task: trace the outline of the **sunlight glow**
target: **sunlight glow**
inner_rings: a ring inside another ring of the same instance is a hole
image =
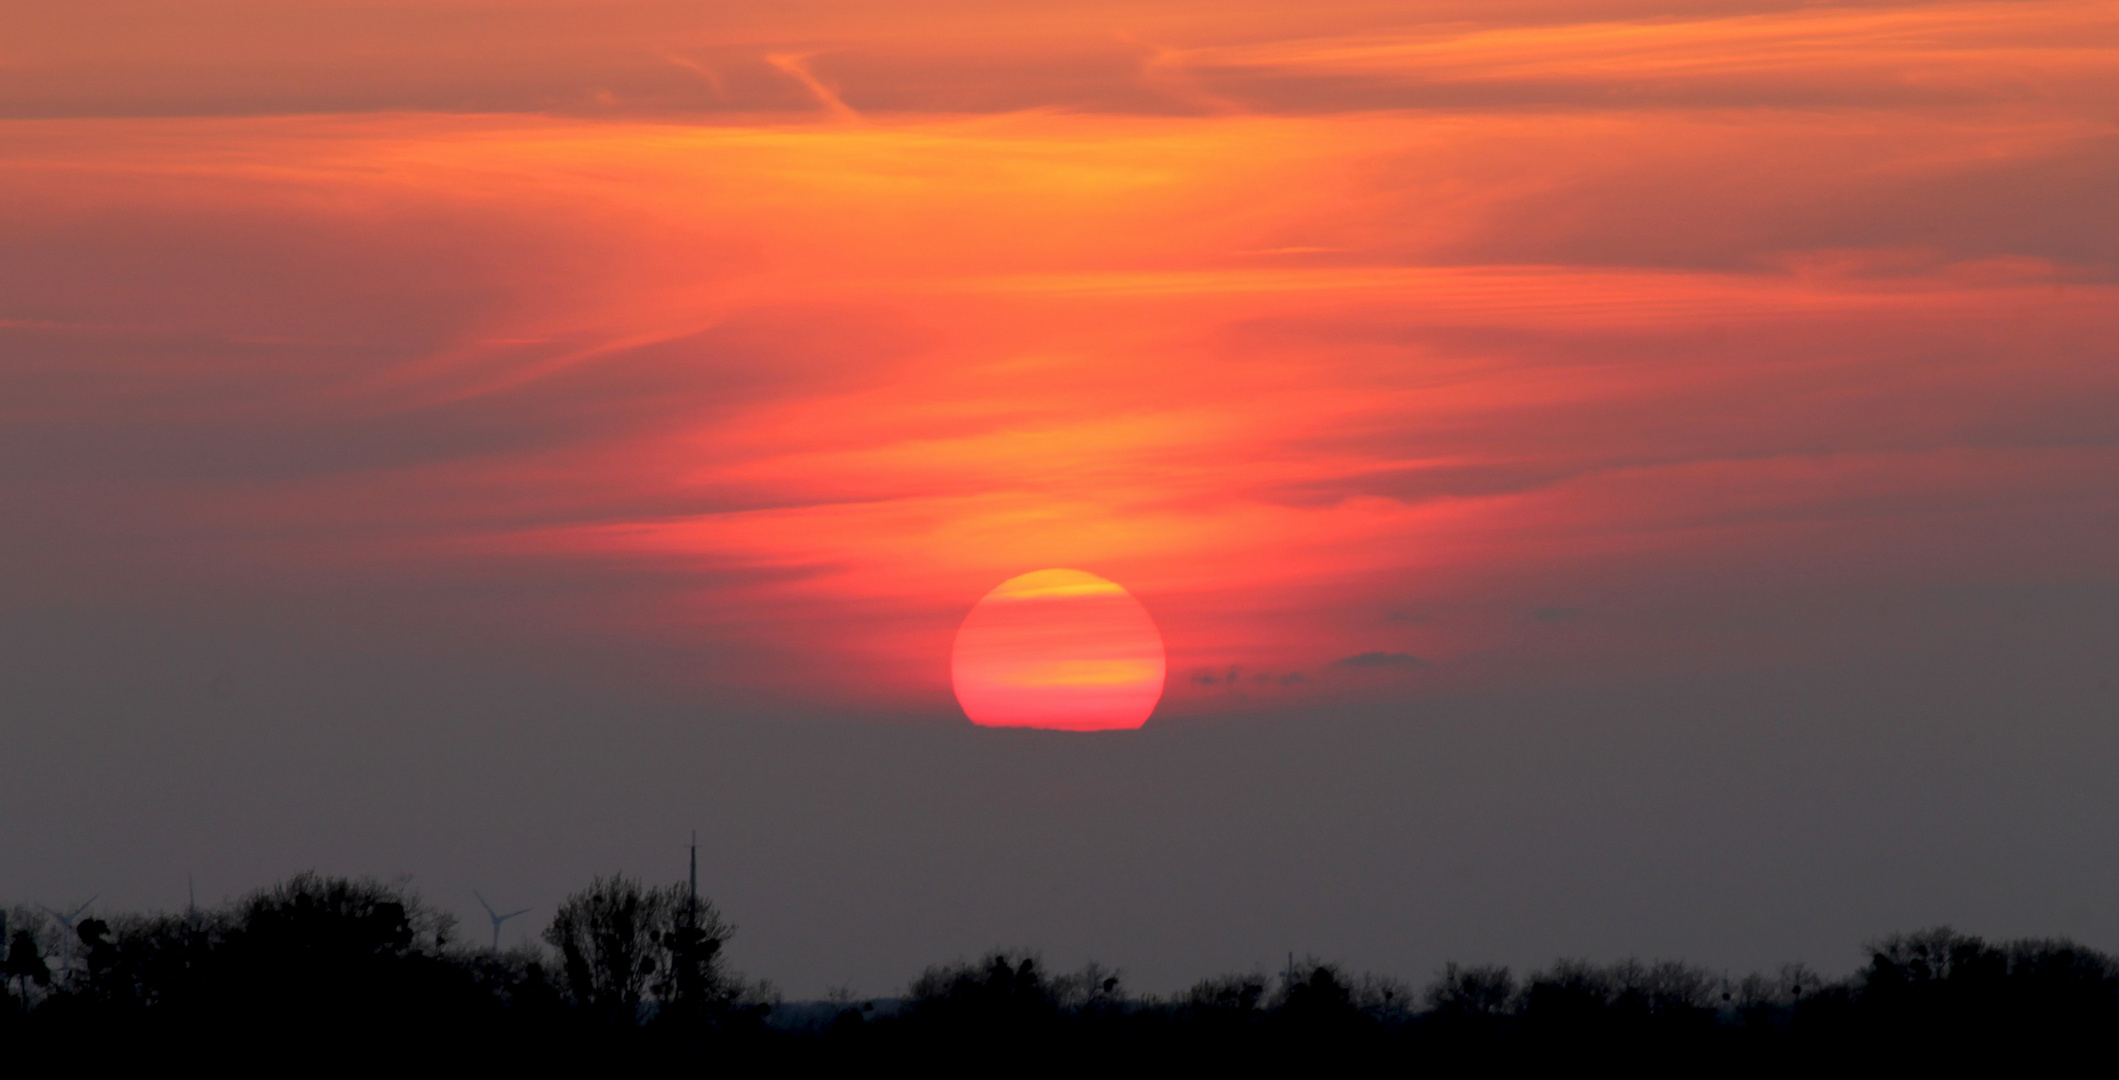
[[[1118,584],[1081,571],[1053,568],[1015,577],[992,590],[968,615],[958,632],[952,656],[952,677],[957,698],[971,721],[982,726],[1029,727],[1082,731],[1136,728],[1144,724],[1162,694],[1166,662],[1160,635],[1144,608]]]

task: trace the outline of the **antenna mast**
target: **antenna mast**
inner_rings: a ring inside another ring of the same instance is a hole
[[[690,853],[689,902],[696,913],[698,898],[697,865],[697,853],[698,849],[696,828],[691,833]]]

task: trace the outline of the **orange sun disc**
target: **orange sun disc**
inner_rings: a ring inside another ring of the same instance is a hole
[[[1145,608],[1120,585],[1095,575],[1071,569],[1046,569],[1011,578],[990,591],[967,615],[955,638],[951,674],[956,698],[975,725],[1087,731],[1138,728],[1144,724],[1160,699],[1166,678],[1163,639]]]

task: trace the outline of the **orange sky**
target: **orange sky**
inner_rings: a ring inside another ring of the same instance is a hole
[[[2108,3],[769,4],[376,2],[322,5],[205,2],[17,5],[0,27],[0,497],[35,511],[9,535],[15,600],[395,580],[436,588],[378,618],[506,635],[530,630],[696,657],[660,672],[678,690],[946,711],[950,634],[975,600],[1008,576],[1074,566],[1119,581],[1150,609],[1169,647],[1172,716],[1278,701],[1451,692],[1526,681],[1829,662],[1875,630],[1803,599],[2112,583],[2119,507],[2119,213],[2119,9]]]

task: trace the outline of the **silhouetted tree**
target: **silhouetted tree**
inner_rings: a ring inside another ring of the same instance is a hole
[[[1048,990],[1059,1009],[1076,1017],[1110,1016],[1127,1011],[1129,1003],[1123,989],[1121,972],[1091,961],[1078,971],[1048,979]]]
[[[1515,980],[1508,968],[1496,966],[1463,966],[1451,961],[1423,993],[1425,1003],[1433,1015],[1447,1020],[1489,1025],[1506,1016],[1514,1005],[1517,993]]]
[[[1610,988],[1599,969],[1585,961],[1564,960],[1531,978],[1522,1000],[1521,1019],[1527,1029],[1546,1039],[1563,1041],[1582,1038],[1600,1029],[1610,1002]]]
[[[1733,982],[1678,962],[1560,963],[1520,983],[1504,968],[1448,965],[1425,990],[1418,1016],[1402,984],[1307,960],[1275,981],[1255,974],[1205,980],[1169,1002],[1125,995],[1118,973],[1094,965],[1054,978],[1033,955],[1005,952],[924,971],[899,1009],[840,1003],[777,1035],[763,1029],[762,1011],[721,965],[730,930],[715,909],[678,886],[651,889],[622,876],[597,879],[562,905],[545,937],[560,953],[556,970],[539,948],[500,953],[451,946],[449,923],[403,886],[303,873],[208,913],[84,918],[67,964],[47,960],[65,940],[52,923],[22,908],[6,912],[0,1046],[43,1048],[4,1060],[27,1062],[61,1052],[101,1065],[121,1046],[143,1055],[246,1053],[262,1065],[316,1052],[425,1063],[436,1048],[474,1049],[487,1064],[516,1050],[545,1064],[643,1065],[710,1060],[727,1067],[751,1054],[864,1067],[1074,1072],[1127,1063],[1145,1069],[1335,1071],[1374,1063],[1390,1069],[1511,1071],[1609,1061],[1644,1070],[1717,1064],[1741,1071],[1965,1065],[2040,1070],[2099,1049],[2104,1033],[2119,1029],[2119,961],[2062,939],[1989,942],[1942,927],[1881,939],[1853,978],[1827,981],[1800,964]]]
[[[1225,1018],[1246,1018],[1260,1012],[1269,988],[1265,977],[1258,975],[1226,975],[1200,981],[1187,990],[1180,999],[1181,1006],[1199,1013],[1213,1014]]]
[[[445,953],[450,918],[429,911],[403,886],[303,872],[242,899],[201,938],[192,938],[180,921],[171,918],[134,930],[145,941],[189,940],[182,957],[188,970],[155,972],[161,985],[146,986],[145,1000],[178,1006],[191,1030],[257,1025],[261,1050],[275,1036],[289,1045],[361,1032],[360,1049],[382,1054],[391,1046],[426,1044],[446,1026],[467,1024],[479,1014],[479,1003],[465,974]],[[128,951],[121,934],[120,958]]]
[[[1048,1020],[1058,1014],[1058,1001],[1035,957],[995,952],[978,963],[930,967],[910,986],[909,1014],[924,1020],[969,1024],[984,1028],[1019,1028]]]
[[[51,973],[30,929],[15,929],[10,941],[5,960],[5,977],[17,981],[18,989],[26,1003],[28,999],[28,986],[33,983],[41,988],[51,985]]]
[[[1198,1063],[1217,1068],[1238,1068],[1261,1052],[1260,1044],[1269,1014],[1266,1007],[1271,987],[1269,979],[1261,973],[1222,975],[1200,981],[1181,994],[1168,1011],[1169,1038],[1185,1048],[1185,1053]]]
[[[1286,976],[1275,1011],[1277,1019],[1283,1023],[1314,1031],[1342,1030],[1358,1025],[1366,1019],[1356,1002],[1351,988],[1342,974],[1334,965],[1311,963],[1304,970],[1292,971]]]
[[[2017,1035],[2049,1039],[2058,1033],[2110,1029],[2119,1019],[2119,964],[2110,957],[2066,940],[2018,941],[2005,946],[2011,990],[2010,1010],[2006,1021]]]
[[[2087,1033],[2119,1027],[2119,969],[2111,958],[2066,941],[2020,941],[2000,947],[1944,927],[1888,937],[1871,945],[1869,962],[1857,976],[1859,1025],[1871,1041],[1903,1046],[1955,1045],[1962,1054],[1994,1055],[2018,1063],[2082,1046]]]
[[[975,962],[930,966],[909,987],[904,1008],[883,1025],[892,1045],[914,1047],[921,1056],[931,1056],[955,1069],[986,1068],[997,1062],[1052,1054],[1060,1049],[1062,1013],[1056,992],[1035,956],[996,951]]]
[[[649,888],[621,874],[593,880],[589,888],[563,901],[544,938],[560,951],[567,986],[575,1000],[606,1021],[628,1027],[642,1022],[649,1004],[668,1011],[672,1020],[698,1021],[704,1013],[729,1002],[735,993],[719,962],[721,949],[733,931],[706,900],[693,901],[685,885]]]
[[[104,919],[88,918],[76,925],[76,935],[84,947],[83,960],[85,965],[88,989],[92,992],[101,991],[117,958],[117,946],[110,938],[111,927]]]
[[[665,957],[649,986],[659,1003],[661,1019],[676,1023],[697,1024],[713,1019],[716,1012],[729,1004],[737,990],[719,962],[722,948],[733,932],[709,900],[691,895],[687,887],[671,886],[665,892],[671,895],[668,927],[650,930],[650,942],[660,946]]]
[[[1375,1018],[1363,1010],[1347,977],[1334,965],[1310,961],[1286,973],[1265,1028],[1274,1062],[1284,1067],[1341,1068],[1372,1052],[1378,1026]]]
[[[1611,1006],[1621,1023],[1634,1028],[1653,1027],[1665,1032],[1699,1028],[1714,1023],[1719,980],[1708,972],[1679,962],[1663,961],[1647,965],[1630,959],[1607,967],[1602,977],[1611,995]]]

